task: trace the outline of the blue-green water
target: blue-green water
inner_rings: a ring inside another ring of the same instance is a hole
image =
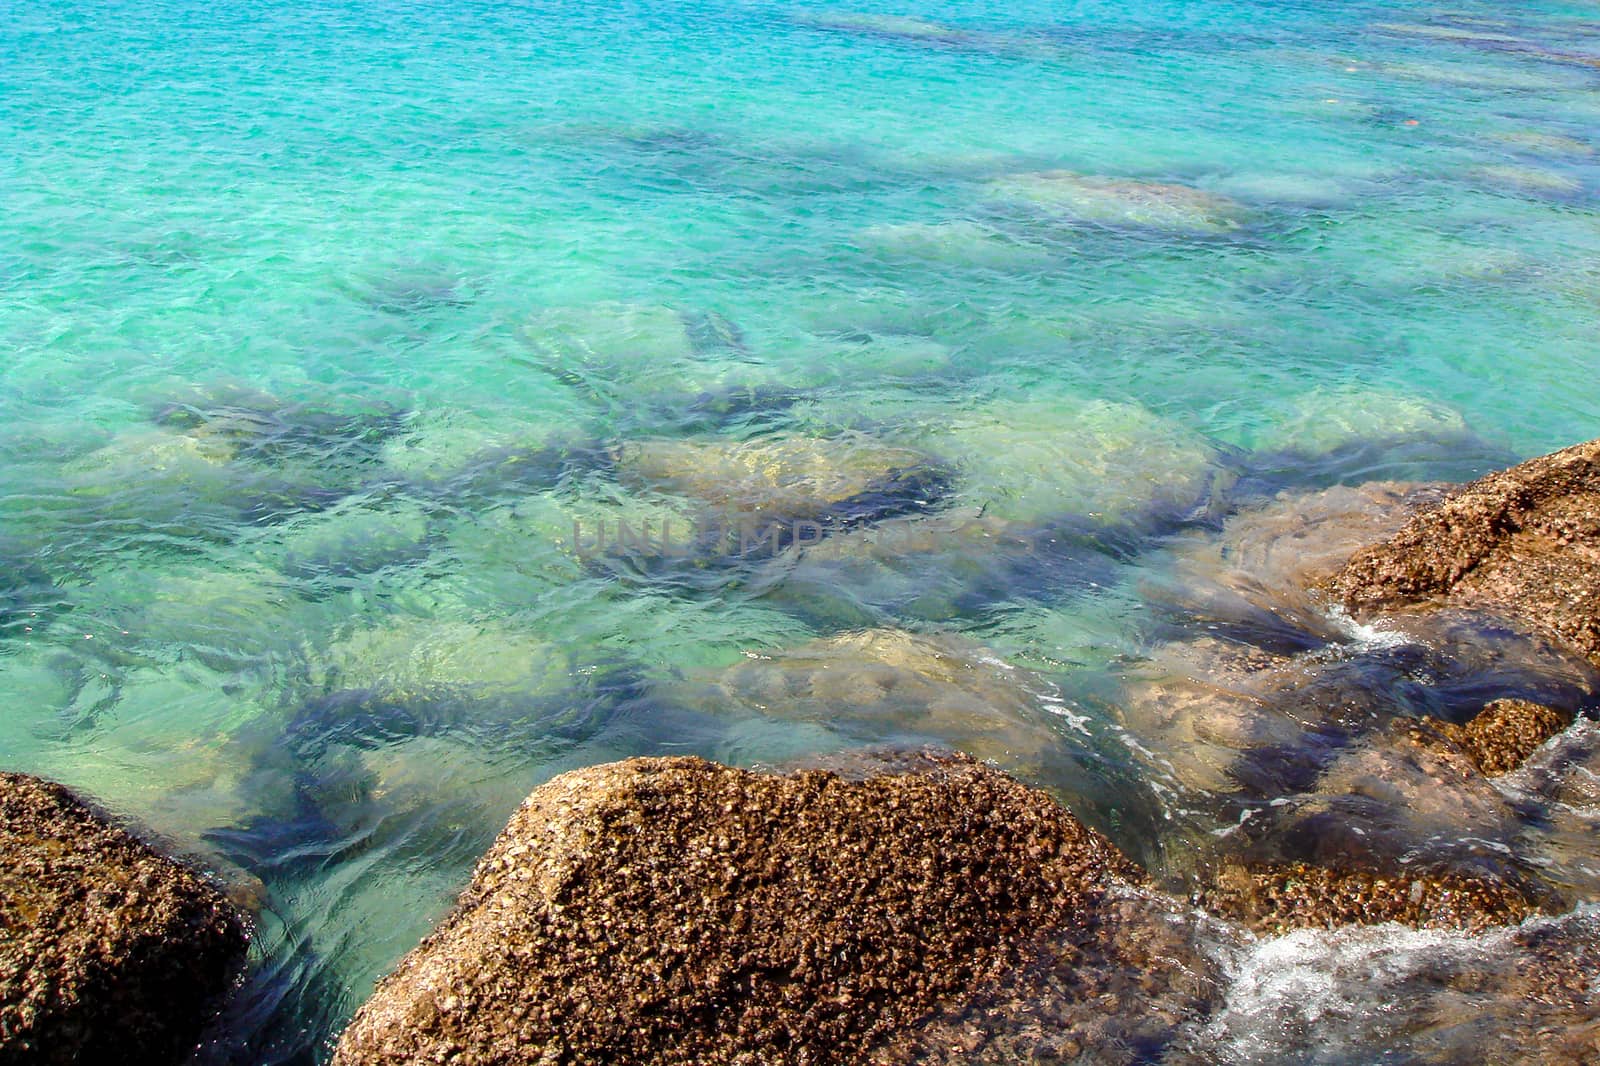
[[[1097,701],[1121,664],[1157,641],[1148,590],[1164,538],[1278,489],[1384,477],[1459,478],[1596,435],[1600,422],[1600,68],[1600,21],[1588,4],[1483,5],[1092,2],[831,7],[709,1],[631,4],[20,2],[0,29],[0,760],[68,782],[181,844],[261,879],[266,901],[252,983],[214,1054],[253,1062],[316,1054],[379,976],[432,925],[521,796],[559,770],[630,754],[687,751],[749,764],[886,739],[965,743],[988,734],[952,714],[905,721],[783,709],[727,679],[754,654],[850,654],[858,630],[910,629],[1033,670],[1021,740],[985,751],[1149,852],[1128,796],[1148,768],[1104,739]],[[696,513],[715,491],[627,468],[625,447],[669,437],[713,450],[738,441],[800,439],[822,454],[910,449],[938,474],[897,509],[980,517],[930,550],[867,547],[861,527],[795,566],[574,551],[573,533]],[[1015,536],[1071,546],[1024,551]]]

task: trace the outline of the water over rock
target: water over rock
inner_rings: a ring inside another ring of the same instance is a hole
[[[1155,523],[1192,518],[1207,511],[1222,476],[1214,449],[1198,436],[1135,404],[1042,396],[1023,399],[996,399],[937,421],[919,437],[919,444],[957,466],[957,500],[982,509],[985,516],[1037,526],[1062,516],[1077,516],[1108,525],[1127,519]]]
[[[380,399],[353,401],[332,397],[316,401],[288,401],[244,386],[225,383],[185,388],[150,405],[151,421],[195,440],[206,454],[271,466],[310,468],[325,474],[331,470],[352,478],[360,475],[353,470],[377,459],[386,441],[405,430],[410,413],[395,403]]]
[[[324,508],[344,495],[348,488],[325,485],[317,478],[241,461],[238,443],[223,437],[169,429],[135,429],[120,434],[108,444],[63,466],[60,498],[45,505],[60,512],[66,527],[76,526],[103,537],[110,531],[169,545],[188,538],[230,539],[239,519],[260,523],[279,521],[292,514]]]
[[[24,633],[43,622],[63,601],[63,595],[49,572],[37,562],[34,552],[20,542],[0,538],[0,638]]]
[[[947,493],[949,472],[924,452],[891,445],[865,434],[849,433],[831,437],[781,437],[746,441],[661,438],[623,443],[616,454],[618,480],[631,489],[661,491],[686,497],[701,505],[710,521],[733,538],[762,535],[771,524],[793,539],[820,540],[824,533],[935,507]]]
[[[1391,539],[1358,552],[1331,583],[1332,592],[1356,615],[1369,618],[1383,611],[1410,610],[1443,604],[1499,615],[1561,641],[1600,666],[1600,441],[1578,445],[1488,476],[1454,491],[1447,499],[1415,516]]]
[[[1430,480],[1471,477],[1511,458],[1473,435],[1459,412],[1413,395],[1383,390],[1341,388],[1311,390],[1284,403],[1276,421],[1256,436],[1254,451],[1241,458],[1240,492],[1247,494],[1258,488],[1270,492],[1286,487],[1311,488],[1332,485],[1360,485],[1351,491],[1365,491],[1371,482]]]
[[[1077,1006],[1076,1025],[1058,1035],[1116,1054],[1119,1038],[1136,1032],[1160,1046],[1147,988],[1190,966],[1188,985],[1208,986],[1209,965],[1196,950],[1172,951],[1171,909],[1139,896],[1136,872],[1111,845],[1046,797],[963,757],[938,755],[909,770],[852,781],[820,770],[775,777],[689,759],[637,759],[567,773],[532,793],[482,863],[454,913],[386,979],[343,1034],[333,1061],[341,1066],[449,1058],[461,1064],[572,1061],[720,1063],[766,1061],[849,1062],[874,1054],[896,1062],[927,1041],[948,1053],[989,1033],[1006,1014],[1000,991],[1009,976],[1036,964],[1053,978],[1060,1002]]]
[[[742,332],[722,315],[705,311],[683,311],[662,305],[601,302],[596,304],[546,308],[532,315],[521,333],[532,351],[532,366],[552,375],[585,396],[607,405],[630,404],[672,396],[679,397],[773,384],[759,366],[748,359]]]
[[[994,270],[1036,271],[1046,267],[1052,256],[1044,245],[1018,240],[990,225],[965,219],[934,223],[914,222],[875,225],[860,232],[854,240],[857,245],[876,255],[890,260],[922,262],[951,267],[967,267]]]
[[[1475,167],[1470,172],[1471,177],[1493,188],[1531,196],[1562,198],[1571,198],[1580,193],[1584,186],[1578,178],[1546,166],[1533,166],[1522,164],[1494,164]]]
[[[1059,57],[1063,51],[1049,41],[1014,33],[1005,33],[954,26],[914,16],[857,12],[834,11],[796,16],[797,24],[821,30],[874,38],[922,47],[977,52],[1019,58],[1044,59]]]
[[[1178,786],[1186,810],[1213,810],[1206,849],[1235,859],[1247,853],[1268,879],[1299,862],[1350,876],[1410,874],[1473,879],[1533,899],[1550,887],[1529,883],[1528,812],[1487,777],[1513,768],[1592,703],[1599,686],[1591,664],[1550,640],[1477,613],[1453,608],[1384,619],[1381,626],[1354,624],[1322,591],[1361,544],[1390,534],[1443,498],[1439,490],[1377,484],[1281,497],[1229,518],[1220,535],[1199,530],[1173,543],[1166,587],[1154,586],[1154,599],[1173,615],[1169,639],[1127,667],[1114,712],[1137,740],[1157,776]]]
[[[537,694],[565,684],[570,678],[568,658],[550,642],[499,624],[436,620],[409,616],[396,616],[385,624],[352,632],[326,648],[310,650],[311,682],[323,691],[374,690],[393,700],[413,700],[441,694],[482,695]]]
[[[344,504],[319,514],[299,517],[287,524],[271,542],[257,542],[257,554],[273,559],[285,576],[310,582],[369,574],[390,568],[416,564],[427,557],[431,533],[430,515],[419,505],[398,502],[379,507]]]
[[[695,678],[670,692],[692,705],[729,711],[755,711],[791,721],[816,723],[849,737],[868,741],[890,736],[948,745],[1008,767],[1037,770],[1050,759],[1065,760],[1061,734],[1072,727],[1059,691],[1044,678],[1009,664],[985,646],[953,634],[922,634],[880,627],[819,639],[785,651],[756,656],[709,677]]]
[[[1134,530],[1098,527],[1091,520],[1032,527],[988,516],[976,507],[960,507],[936,513],[895,518],[834,536],[772,561],[753,577],[752,587],[761,591],[765,599],[824,626],[866,626],[892,619],[944,622],[960,619],[995,603],[1016,601],[1057,602],[1115,583],[1119,564],[1139,538]]]
[[[1581,158],[1593,155],[1595,150],[1590,143],[1563,134],[1534,129],[1519,129],[1491,135],[1489,139],[1518,151],[1538,156],[1565,158]]]
[[[18,1063],[119,1062],[161,1064],[181,1062],[207,1019],[207,1004],[223,993],[243,958],[247,940],[245,923],[212,884],[115,827],[64,788],[25,775],[0,774],[0,1052],[0,1060]]]
[[[1062,170],[1013,175],[990,182],[989,190],[996,199],[1074,223],[1140,229],[1191,236],[1217,236],[1237,231],[1247,224],[1251,215],[1243,205],[1224,196],[1185,185],[1083,174]]]

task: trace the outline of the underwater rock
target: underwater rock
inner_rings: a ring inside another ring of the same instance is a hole
[[[1076,223],[1133,228],[1197,236],[1221,235],[1236,231],[1250,220],[1248,209],[1225,196],[1182,185],[1089,175],[1060,170],[1016,175],[991,181],[989,189],[994,198]]]
[[[865,1050],[909,1031],[937,1008],[958,1005],[981,986],[1026,964],[1040,939],[1051,939],[1080,966],[1131,967],[1116,939],[1102,931],[1137,872],[1103,839],[1050,799],[964,757],[949,755],[916,772],[852,782],[822,771],[773,776],[722,767],[693,758],[637,759],[566,773],[531,794],[481,864],[453,914],[385,980],[342,1035],[333,1061],[340,1066],[423,1061],[446,1055],[459,1064],[603,1059],[615,1063],[732,1063],[772,1057],[820,1063],[858,1061]]]
[[[598,441],[582,438],[537,443],[494,446],[475,453],[462,465],[437,478],[415,483],[412,488],[418,496],[458,509],[477,509],[493,503],[559,487],[567,480],[610,466],[610,455]]]
[[[795,538],[803,536],[799,526],[816,527],[806,533],[818,540],[826,532],[935,507],[947,492],[948,473],[925,453],[887,444],[865,434],[849,433],[833,437],[785,437],[747,441],[655,439],[627,442],[616,451],[618,480],[631,489],[655,489],[692,498],[732,536],[759,535],[767,523],[789,528]]]
[[[1496,778],[1495,783],[1524,813],[1526,825],[1515,846],[1525,866],[1537,872],[1540,882],[1551,887],[1564,906],[1600,898],[1600,871],[1594,864],[1594,839],[1600,824],[1600,723],[1582,717],[1540,747],[1517,768]]]
[[[1417,60],[1379,63],[1374,69],[1385,75],[1422,80],[1443,86],[1484,90],[1541,91],[1580,90],[1591,82],[1586,72],[1562,69],[1546,64],[1536,65],[1520,62],[1514,57],[1471,56],[1464,58],[1438,62]],[[1489,51],[1521,52],[1522,47],[1496,46]],[[1392,122],[1408,112],[1393,113]]]
[[[223,992],[243,960],[247,940],[246,925],[215,887],[189,869],[161,856],[108,822],[62,787],[20,774],[0,774],[0,1053],[4,1062],[169,1064],[183,1060],[207,1019],[207,1005]]]
[[[1438,22],[1428,23],[1406,23],[1385,22],[1372,24],[1371,29],[1389,35],[1473,44],[1486,43],[1518,43],[1520,39],[1497,26],[1465,25]]]
[[[925,47],[977,52],[1021,58],[1047,59],[1060,55],[1060,50],[1048,42],[1019,35],[957,27],[914,16],[850,12],[823,12],[797,16],[795,21],[810,28],[876,38]]]
[[[1336,869],[1358,869],[1390,874],[1405,870],[1447,872],[1504,883],[1510,889],[1531,892],[1512,860],[1512,845],[1522,828],[1517,808],[1461,753],[1418,742],[1404,723],[1398,722],[1337,754],[1310,793],[1275,804],[1261,823],[1248,827],[1255,839],[1244,852],[1269,862],[1302,861]]]
[[[625,365],[681,362],[695,355],[694,344],[682,314],[670,307],[611,303],[603,303],[582,307],[550,308],[534,316],[524,331],[535,351],[546,358],[569,364]]]
[[[385,442],[379,456],[384,468],[407,480],[428,483],[441,481],[467,467],[478,456],[515,445],[527,432],[527,426],[517,421],[496,422],[466,411],[444,410],[428,412],[419,416],[400,434]]]
[[[697,355],[705,355],[721,351],[743,353],[747,351],[746,341],[743,333],[736,324],[716,311],[702,310],[682,313],[681,318],[692,349]]]
[[[1514,192],[1539,196],[1570,197],[1582,191],[1583,183],[1576,178],[1550,169],[1523,165],[1498,164],[1475,167],[1470,173],[1473,177],[1495,187]]]
[[[1313,649],[1348,636],[1331,616],[1316,589],[1334,576],[1359,548],[1400,529],[1411,514],[1443,497],[1437,488],[1396,483],[1373,482],[1354,487],[1339,486],[1318,492],[1286,492],[1227,517],[1220,535],[1207,530],[1194,530],[1173,542],[1171,572],[1149,586],[1149,596],[1164,609],[1179,616],[1185,632],[1201,628],[1279,655]]]
[[[690,701],[715,708],[748,709],[792,721],[811,722],[870,740],[894,735],[938,742],[1009,767],[1037,770],[1052,758],[1066,760],[1061,733],[1073,726],[1056,686],[1028,671],[1013,667],[985,646],[953,634],[923,635],[886,627],[819,639],[786,651],[756,656],[685,690]]]
[[[309,652],[312,685],[328,692],[351,690],[376,692],[389,701],[410,701],[448,693],[485,696],[544,693],[567,684],[570,677],[568,658],[544,639],[488,622],[443,621],[416,617],[397,617],[384,626],[355,631],[325,649]]]
[[[1218,191],[1237,200],[1260,204],[1306,209],[1324,209],[1348,206],[1355,202],[1364,183],[1354,179],[1316,171],[1242,170],[1217,179]]]
[[[1172,778],[1185,789],[1201,793],[1230,793],[1241,787],[1232,772],[1242,753],[1255,749],[1287,751],[1304,742],[1304,725],[1266,705],[1257,688],[1263,676],[1284,664],[1285,658],[1219,638],[1199,638],[1154,649],[1147,660],[1126,673],[1115,707],[1116,721],[1137,736],[1140,744],[1156,756],[1156,771]]]
[[[392,567],[414,565],[427,557],[430,548],[431,522],[429,514],[416,504],[392,503],[385,506],[339,506],[316,515],[297,518],[285,526],[268,551],[277,557],[278,568],[287,576],[306,581],[370,574]],[[266,546],[257,544],[258,553]]]
[[[1264,866],[1232,865],[1219,870],[1195,901],[1213,912],[1245,923],[1258,932],[1275,935],[1302,928],[1331,929],[1346,925],[1372,925],[1392,922],[1419,928],[1449,928],[1478,932],[1492,926],[1516,924],[1536,912],[1519,892],[1495,880],[1447,872],[1435,874],[1401,871],[1390,874],[1358,869],[1338,869],[1301,863]]]
[[[165,430],[133,430],[119,435],[106,445],[66,465],[70,480],[84,479],[86,491],[92,491],[90,478],[104,481],[103,491],[113,491],[121,479],[130,477],[141,470],[153,481],[194,482],[223,467],[237,455],[237,449],[226,439]]]
[[[965,32],[959,28],[912,16],[888,15],[867,13],[834,12],[807,16],[802,19],[804,24],[819,28],[919,41],[946,43],[960,40]]]
[[[858,383],[864,379],[918,379],[941,374],[949,370],[952,359],[952,349],[925,336],[858,330],[842,330],[826,336],[825,343],[816,346],[821,371],[827,377],[841,382]]]
[[[751,578],[750,587],[769,601],[826,627],[878,625],[889,618],[942,622],[968,615],[991,604],[1018,601],[1058,602],[1112,584],[1137,535],[1132,531],[1065,524],[1031,528],[984,515],[978,508],[967,507],[889,520],[835,535],[769,562]]]
[[[548,308],[534,315],[521,332],[533,354],[533,366],[553,376],[586,397],[609,406],[744,387],[774,384],[765,370],[748,357],[743,336],[735,325],[714,312],[687,312],[664,306],[605,302],[584,306]]]
[[[1544,743],[1572,723],[1572,715],[1568,712],[1526,700],[1501,698],[1488,704],[1464,725],[1427,718],[1423,724],[1457,746],[1486,776],[1497,776],[1517,769]]]
[[[997,400],[938,419],[916,442],[957,467],[957,501],[981,509],[986,516],[1027,525],[1046,526],[1051,519],[1072,515],[1106,525],[1133,520],[1159,525],[1192,520],[1210,511],[1215,490],[1224,479],[1215,451],[1200,437],[1136,405],[1097,400],[1034,398]]]
[[[109,528],[168,544],[188,536],[231,541],[239,519],[263,525],[298,513],[325,508],[345,494],[345,488],[324,486],[319,477],[293,478],[283,472],[235,461],[241,455],[236,441],[165,430],[120,433],[111,443],[63,466],[63,482],[69,520],[91,526],[102,539]]]
[[[276,467],[297,466],[321,470],[358,468],[378,459],[386,442],[403,431],[411,416],[406,409],[379,399],[356,405],[291,402],[252,390],[226,385],[198,387],[151,405],[151,421],[192,440],[207,454],[225,460],[238,459]]]
[[[62,593],[49,573],[33,559],[33,554],[22,544],[0,539],[0,638],[19,634],[42,623],[62,602]]]
[[[297,602],[290,584],[275,570],[241,561],[226,567],[201,566],[167,569],[153,575],[122,576],[116,605],[103,608],[105,618],[115,622],[125,640],[118,643],[162,661],[175,652],[220,671],[236,671],[290,650],[298,624],[295,614]]]
[[[1514,645],[1476,649],[1442,639],[1439,648],[1404,640],[1365,642],[1342,638],[1290,654],[1221,633],[1163,644],[1125,671],[1113,713],[1157,758],[1156,772],[1174,777],[1188,789],[1270,801],[1315,787],[1330,767],[1342,764],[1366,737],[1394,723],[1428,715],[1454,717],[1464,705],[1481,706],[1484,692],[1500,694],[1549,685],[1553,698],[1576,702],[1590,678],[1553,671],[1547,679],[1527,673]],[[1459,757],[1472,779],[1479,776]]]
[[[1452,610],[1385,620],[1383,627],[1361,625],[1328,604],[1322,590],[1361,545],[1394,532],[1420,510],[1444,498],[1440,489],[1376,483],[1312,493],[1289,493],[1229,517],[1220,533],[1197,529],[1171,541],[1168,567],[1153,567],[1144,592],[1164,616],[1155,634],[1169,637],[1123,671],[1121,692],[1112,702],[1113,714],[1160,759],[1156,771],[1199,793],[1247,795],[1267,800],[1306,790],[1361,738],[1395,719],[1435,721],[1433,742],[1461,755],[1446,736],[1491,702],[1512,698],[1546,705],[1565,718],[1593,701],[1600,679],[1589,664],[1543,638],[1512,630],[1479,614]],[[1508,736],[1488,746],[1511,745],[1513,722],[1507,721]]]
[[[1357,553],[1331,583],[1332,591],[1358,616],[1441,603],[1501,615],[1556,638],[1600,666],[1600,440],[1568,448],[1486,477],[1454,491],[1444,501],[1416,515],[1391,539]]]
[[[947,266],[971,267],[994,270],[1038,270],[1051,261],[1049,250],[1040,245],[1020,241],[991,226],[969,220],[953,220],[937,223],[904,223],[875,225],[860,232],[855,239],[857,246],[888,259],[919,261]]]
[[[1459,412],[1418,397],[1386,391],[1355,389],[1318,389],[1294,398],[1286,406],[1278,420],[1259,435],[1253,451],[1241,458],[1240,493],[1260,488],[1269,492],[1291,486],[1318,487],[1331,484],[1470,476],[1508,458],[1473,436]]]
[[[347,285],[361,302],[377,311],[404,316],[419,316],[446,309],[465,307],[476,295],[475,287],[456,272],[423,264],[398,265],[386,273],[351,280]]]
[[[1535,130],[1516,130],[1492,135],[1490,139],[1517,150],[1539,155],[1559,157],[1587,157],[1593,155],[1595,150],[1591,144],[1568,136]]]
[[[983,986],[968,1003],[945,1009],[925,1024],[873,1051],[872,1063],[964,1066],[1091,1062],[1097,1066],[1135,1066],[1160,1060],[1161,1051],[1176,1044],[1197,1019],[1208,1016],[1221,1002],[1227,982],[1216,961],[1216,943],[1232,943],[1234,931],[1176,900],[1137,890],[1120,892],[1096,919],[1095,943],[1088,947],[1045,935],[1027,964]]]

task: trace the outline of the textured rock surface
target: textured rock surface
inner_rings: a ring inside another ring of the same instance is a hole
[[[1333,589],[1351,611],[1364,614],[1430,601],[1503,614],[1563,641],[1600,665],[1600,443],[1599,439],[1539,458],[1471,483],[1417,516],[1390,540],[1357,553],[1333,581]]]
[[[1536,749],[1571,723],[1572,717],[1566,712],[1527,700],[1501,699],[1488,704],[1464,726],[1431,719],[1426,724],[1455,743],[1485,775],[1496,776],[1518,769]]]
[[[1434,875],[1409,872],[1386,875],[1367,870],[1344,870],[1299,863],[1253,867],[1240,865],[1224,868],[1200,894],[1199,901],[1210,910],[1241,921],[1261,931],[1276,934],[1299,928],[1333,928],[1349,924],[1367,925],[1391,922],[1426,928],[1459,928],[1477,932],[1491,926],[1513,924],[1530,916],[1535,910],[1517,891],[1494,880],[1446,872]]]
[[[1045,796],[961,756],[930,759],[916,772],[851,781],[819,770],[779,777],[731,769],[691,758],[636,759],[565,774],[532,793],[482,863],[454,913],[381,984],[340,1040],[338,1064],[420,1062],[851,1062],[1028,961],[1041,937],[1050,939],[1052,958],[1082,962],[1105,955],[1096,942],[1133,942],[1104,932],[1118,923],[1111,900],[1129,898],[1136,872],[1111,845]]]
[[[245,925],[212,884],[108,824],[64,788],[22,775],[0,775],[0,1063],[168,1063],[182,1060],[205,1021],[207,1003],[225,988],[246,947]]]

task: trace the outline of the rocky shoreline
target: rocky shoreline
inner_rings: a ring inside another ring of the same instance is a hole
[[[1140,1062],[1192,1046],[1203,1023],[1225,1009],[1228,952],[1261,936],[1387,923],[1477,937],[1560,913],[1593,896],[1532,864],[1507,862],[1522,812],[1548,805],[1557,821],[1582,785],[1543,755],[1596,708],[1600,659],[1600,441],[1523,463],[1452,491],[1369,485],[1277,500],[1229,517],[1218,537],[1174,549],[1227,560],[1214,584],[1173,597],[1174,639],[1130,674],[1116,710],[1123,727],[1166,742],[1164,766],[1239,819],[1165,868],[1145,870],[1060,801],[972,758],[1057,761],[1056,734],[1027,718],[1048,685],[966,641],[868,629],[683,681],[678,699],[762,707],[802,722],[835,714],[937,723],[971,752],[892,752],[783,773],[735,769],[693,758],[640,758],[571,771],[534,790],[480,864],[452,914],[380,984],[337,1043],[337,1066],[421,1062]],[[178,1062],[243,956],[247,924],[205,880],[130,837],[58,785],[1,776],[0,1063],[89,1061],[135,1045],[134,1062]],[[1586,1062],[1600,1022],[1577,994],[1545,1003],[1571,1034],[1538,1062]],[[906,460],[867,456],[859,478],[820,489],[812,511],[883,495],[876,486]],[[1553,940],[1527,947],[1553,975],[1570,962]],[[830,668],[844,657],[868,665],[849,677]]]
[[[243,964],[248,937],[248,923],[215,886],[190,868],[161,856],[61,786],[20,774],[0,774],[0,1063],[71,1063],[116,1062],[160,1064],[182,1061]]]

